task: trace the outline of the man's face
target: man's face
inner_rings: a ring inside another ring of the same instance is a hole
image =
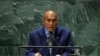
[[[54,31],[57,25],[57,18],[56,14],[52,13],[48,13],[44,16],[43,23],[44,25],[47,30],[52,32],[53,31]]]

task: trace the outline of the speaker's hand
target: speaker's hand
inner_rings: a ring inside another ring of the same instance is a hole
[[[55,55],[58,56],[62,56],[59,54]]]
[[[34,56],[41,56],[41,54],[39,53],[35,53]]]

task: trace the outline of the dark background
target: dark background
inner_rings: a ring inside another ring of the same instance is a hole
[[[28,36],[30,32],[31,31],[41,26],[42,26],[42,21],[43,13],[45,10],[52,9],[56,11],[58,15],[59,23],[57,23],[61,26],[66,27],[64,28],[69,28],[72,32],[73,39],[75,46],[83,46],[82,52],[83,52],[82,56],[100,56],[100,21],[100,0],[27,0],[0,0],[0,56],[18,56],[19,54],[18,48],[17,46],[27,45],[28,37]],[[21,48],[21,56],[24,56],[25,48],[23,51]],[[78,50],[76,50],[76,53],[78,53]]]

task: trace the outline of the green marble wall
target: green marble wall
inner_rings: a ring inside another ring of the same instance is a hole
[[[82,52],[83,52],[82,56],[100,56],[100,21],[100,1],[98,0],[41,0],[23,0],[0,0],[0,56],[19,56],[18,46],[21,45],[25,45],[27,44],[28,36],[30,31],[39,27],[42,26],[42,21],[41,21],[43,14],[44,11],[50,9],[52,9],[56,11],[58,15],[59,23],[59,25],[64,27],[67,28],[71,29],[73,37],[73,39],[75,46],[83,46]],[[25,53],[23,52],[25,51],[21,49],[21,54]],[[23,56],[25,55],[20,55]]]

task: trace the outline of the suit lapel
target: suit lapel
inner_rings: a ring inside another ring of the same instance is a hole
[[[41,46],[47,46],[48,45],[47,42],[47,36],[46,38],[44,27],[42,27],[39,31],[40,36],[40,40],[39,41],[41,42]],[[49,49],[47,48],[42,48],[41,53],[47,55],[48,55]]]
[[[60,37],[61,39],[59,28],[57,27],[55,31],[55,39],[57,43],[57,45],[61,45],[59,44],[60,42]]]
[[[61,45],[60,42],[60,36],[61,38],[60,33],[58,26],[55,31],[54,37],[55,37],[54,45],[56,46],[60,46]],[[57,51],[61,48],[54,48],[53,50],[53,54],[55,54],[59,52]]]
[[[42,46],[48,45],[47,44],[47,36],[46,38],[44,27],[42,27],[39,32],[40,36],[40,41]]]

